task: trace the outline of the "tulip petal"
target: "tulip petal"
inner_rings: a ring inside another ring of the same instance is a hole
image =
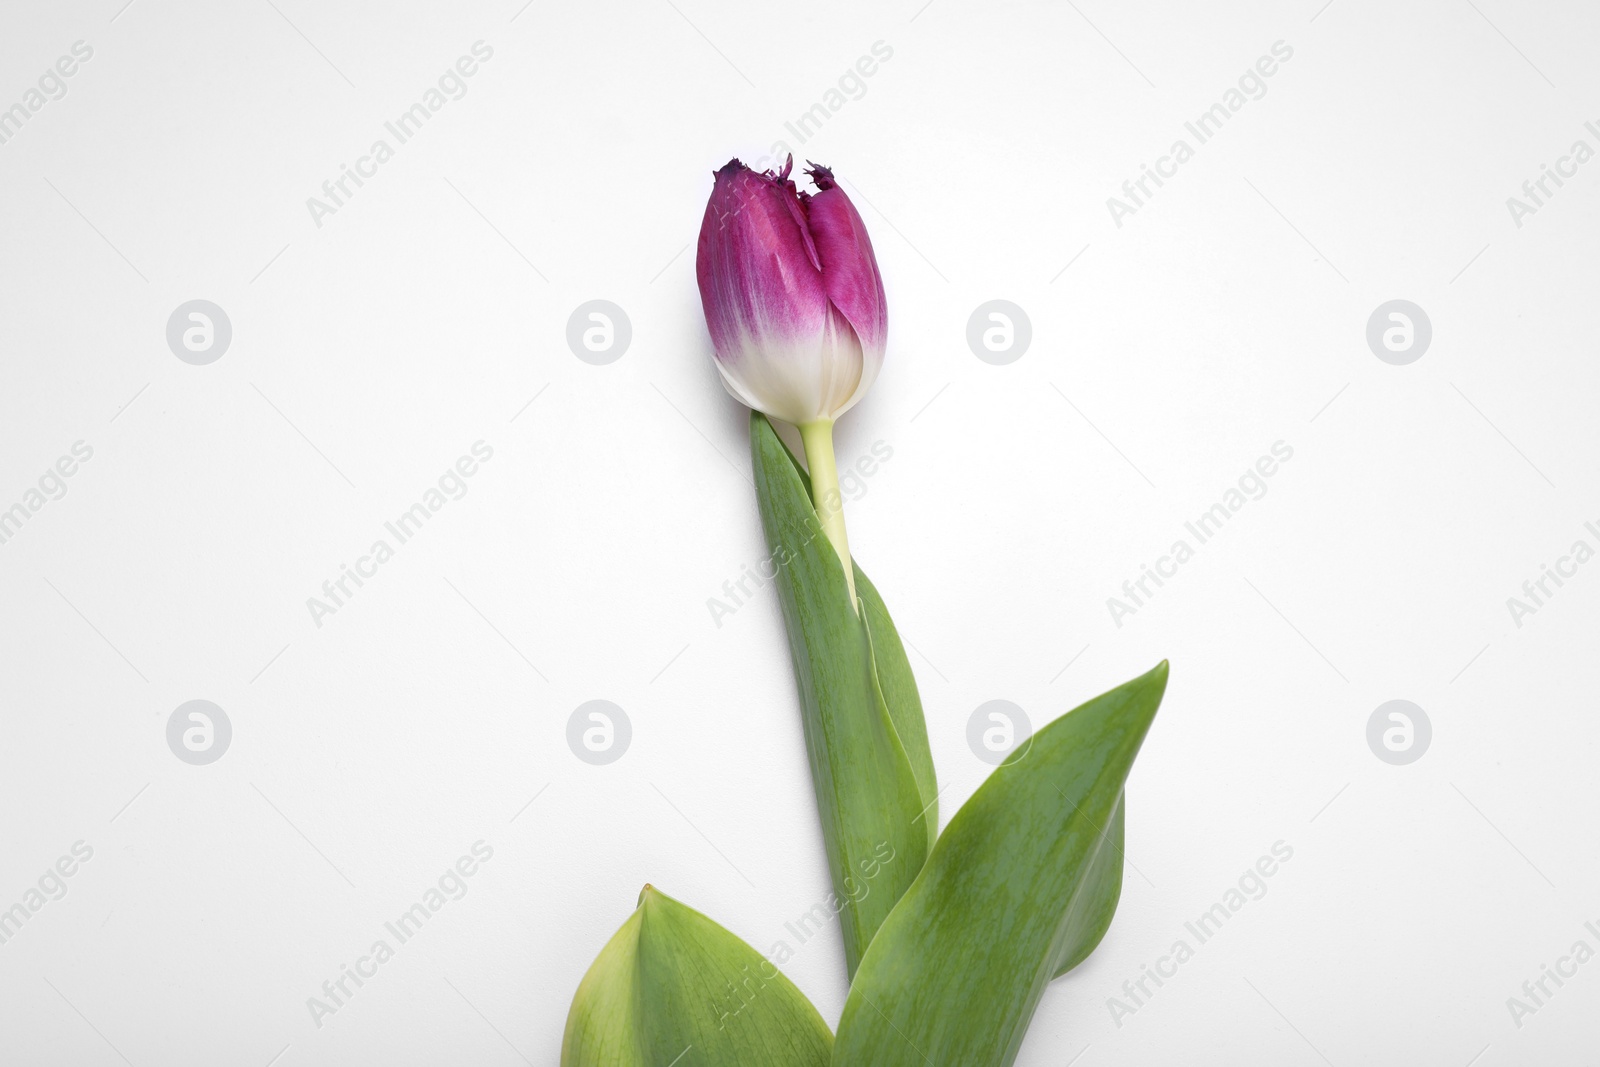
[[[887,338],[887,302],[871,241],[861,216],[843,189],[838,187],[830,169],[813,164],[809,172],[819,191],[808,198],[807,223],[819,255],[825,288],[830,301],[852,325],[868,357],[881,361]]]
[[[820,271],[817,251],[805,223],[805,213],[793,183],[780,175],[757,173],[735,159],[716,172],[714,188],[703,219],[697,254],[697,276],[708,327],[719,362],[736,365],[755,357],[765,345],[776,344],[809,348],[828,326],[828,302]]]

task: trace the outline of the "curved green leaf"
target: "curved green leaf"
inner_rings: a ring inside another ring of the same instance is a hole
[[[920,696],[901,640],[880,594],[856,561],[852,560],[857,594],[864,608],[880,692],[911,765],[922,804],[919,814],[927,836],[927,846],[930,851],[938,835],[937,784]]]
[[[764,416],[751,414],[752,461],[764,530],[777,572],[776,580],[802,706],[803,727],[849,972],[853,974],[874,933],[921,868],[937,831],[932,760],[913,679],[898,636],[877,592],[856,568],[865,616],[859,616],[851,603],[843,566],[823,532],[801,469]]]
[[[560,1067],[662,1067],[680,1062],[695,1067],[743,1067],[752,1063],[780,1067],[826,1067],[833,1039],[817,1010],[781,972],[746,943],[704,915],[646,885],[633,914],[603,948],[578,987],[566,1024]]]
[[[1092,953],[1108,930],[1120,899],[1124,866],[1126,793],[1120,797],[1107,833],[1105,846],[1096,852],[1085,873],[1081,890],[1083,919],[1080,934],[1064,942],[1062,958],[1053,976],[1060,977],[1078,965]]]
[[[857,595],[863,604],[873,644],[874,660],[881,691],[899,737],[910,761],[924,805],[922,812],[930,850],[938,832],[937,784],[922,704],[905,649],[882,597],[856,560],[852,560]],[[796,458],[778,438],[810,501],[811,485],[809,475]],[[757,414],[753,417],[767,423],[764,416]]]
[[[1102,852],[1116,852],[1111,833],[1119,822],[1124,783],[1164,693],[1169,668],[1163,664],[1061,717],[1037,733],[1023,752],[995,770],[950,822],[918,878],[882,926],[857,971],[839,1024],[833,1059],[834,1067],[1005,1067],[1014,1061],[1042,992],[1059,969],[1082,958],[1104,932],[1108,917],[1104,891],[1085,884],[1098,871]]]

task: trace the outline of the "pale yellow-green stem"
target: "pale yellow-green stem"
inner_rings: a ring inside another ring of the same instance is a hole
[[[852,607],[856,607],[856,593],[832,438],[833,420],[822,419],[798,426],[807,460],[812,488],[812,498],[823,529],[840,558],[846,578]]]

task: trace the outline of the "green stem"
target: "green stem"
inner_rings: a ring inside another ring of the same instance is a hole
[[[855,586],[832,438],[833,421],[824,419],[798,426],[807,460],[812,489],[813,503],[825,532],[840,558],[846,578],[852,607],[856,604]]]

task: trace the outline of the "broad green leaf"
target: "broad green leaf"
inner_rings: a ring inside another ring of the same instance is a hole
[[[949,823],[918,878],[882,926],[854,978],[837,1031],[833,1067],[1005,1067],[1013,1062],[1043,991],[1057,971],[1081,958],[1103,934],[1109,917],[1102,854],[1120,849],[1112,834],[1120,825],[1124,783],[1165,691],[1168,669],[1166,663],[1062,716],[1036,734],[1027,748],[995,770]]]
[[[757,412],[751,422],[753,468],[765,534],[778,572],[776,580],[802,706],[803,729],[839,916],[848,970],[852,975],[875,932],[921,868],[937,831],[936,785],[920,704],[904,650],[877,592],[857,568],[858,591],[866,612],[859,617],[850,600],[843,567],[823,532],[802,471],[766,419]]]
[[[755,1063],[777,1067],[826,1067],[833,1039],[817,1010],[779,970],[742,940],[699,912],[646,885],[633,914],[603,948],[578,987],[566,1023],[560,1067],[742,1067]]]

